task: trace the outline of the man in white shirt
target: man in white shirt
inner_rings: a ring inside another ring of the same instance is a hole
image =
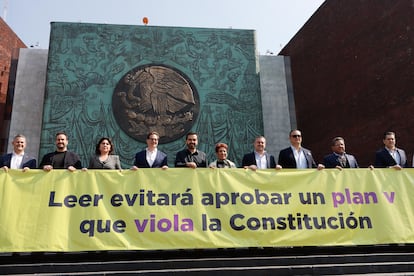
[[[375,157],[375,167],[380,168],[393,168],[397,170],[401,170],[403,168],[408,166],[407,162],[407,158],[406,154],[404,150],[396,147],[396,137],[395,133],[391,131],[384,132],[383,144],[384,142],[384,147],[376,152]]]
[[[6,172],[10,169],[22,169],[23,172],[29,170],[30,168],[35,169],[36,167],[36,159],[25,154],[24,150],[26,147],[26,140],[25,135],[19,134],[14,137],[12,142],[13,148],[13,152],[7,154],[0,157],[0,165]]]
[[[147,135],[147,139],[146,141],[147,145],[146,149],[141,151],[136,154],[134,164],[131,170],[136,170],[139,168],[157,168],[168,169],[167,156],[163,151],[158,150],[159,135],[156,131],[152,131]]]
[[[259,169],[266,169],[271,168],[278,169],[280,168],[276,164],[274,156],[266,152],[265,147],[266,149],[266,140],[264,136],[259,136],[255,138],[253,145],[254,145],[254,151],[250,153],[245,154],[242,160],[242,167],[248,169],[254,170]]]
[[[320,170],[324,168],[324,165],[320,164],[317,165],[311,153],[311,151],[301,146],[302,140],[302,135],[301,130],[295,129],[290,131],[289,135],[289,139],[291,144],[291,146],[280,151],[278,161],[278,165],[284,168],[295,168],[299,169],[312,168],[316,168]]]

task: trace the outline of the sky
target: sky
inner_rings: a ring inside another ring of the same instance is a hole
[[[133,25],[143,25],[143,17],[149,18],[148,25],[157,26],[218,28],[248,29],[256,31],[256,45],[260,54],[277,53],[286,45],[321,5],[325,0],[203,0],[89,0],[0,0],[1,8],[1,16],[27,46],[43,49],[47,49],[49,44],[50,22],[73,22]]]

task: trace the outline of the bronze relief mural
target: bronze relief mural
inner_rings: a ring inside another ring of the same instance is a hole
[[[160,139],[159,143],[166,143],[177,140],[189,131],[198,115],[199,109],[198,93],[189,80],[182,73],[175,69],[160,65],[143,65],[130,71],[124,76],[120,80],[115,89],[112,100],[112,108],[115,119],[123,131],[131,137],[145,144],[147,134],[151,131],[157,131],[160,135]]]
[[[185,134],[189,131],[199,132],[199,149],[207,153],[209,160],[215,159],[214,146],[218,141],[229,144],[229,158],[239,165],[243,154],[252,150],[252,142],[255,136],[263,134],[263,126],[259,74],[254,31],[249,30],[117,25],[53,22],[51,28],[41,142],[39,156],[54,150],[55,133],[64,129],[69,135],[69,150],[78,152],[85,167],[99,138],[105,136],[111,137],[115,145],[115,153],[119,155],[124,169],[132,166],[135,153],[145,148],[145,137],[150,130],[161,133],[159,149],[168,154],[169,165],[173,164],[176,152],[185,147]]]

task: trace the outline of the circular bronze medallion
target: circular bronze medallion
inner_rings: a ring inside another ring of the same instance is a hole
[[[131,137],[141,142],[145,143],[147,134],[152,131],[157,131],[160,135],[160,143],[167,143],[175,140],[183,136],[190,130],[198,115],[199,109],[199,100],[198,93],[189,79],[179,70],[162,65],[156,65],[152,64],[137,67],[125,74],[118,83],[114,91],[112,98],[112,109],[116,120],[121,129]]]

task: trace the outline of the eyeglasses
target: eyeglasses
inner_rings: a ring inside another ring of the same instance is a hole
[[[296,135],[291,135],[291,137],[296,138],[301,137],[301,135],[294,134]]]

